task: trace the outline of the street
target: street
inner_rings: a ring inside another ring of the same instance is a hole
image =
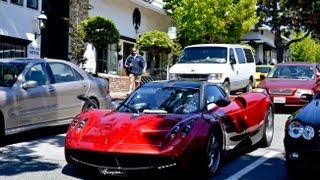
[[[5,142],[0,149],[1,154],[0,161],[0,179],[58,179],[96,179],[100,177],[92,172],[83,172],[77,171],[66,163],[64,157],[64,144],[66,125],[58,128],[47,128],[35,131],[32,131],[7,137]],[[268,148],[262,148],[242,153],[231,158],[226,161],[217,175],[211,178],[212,179],[284,179],[292,179],[287,176],[284,161],[283,138],[284,134],[283,129],[285,121],[289,114],[276,114],[275,121],[275,134],[272,145]]]

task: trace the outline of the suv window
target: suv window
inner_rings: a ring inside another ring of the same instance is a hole
[[[246,61],[245,56],[243,52],[242,48],[235,48],[238,59],[238,63],[240,64],[244,64]]]
[[[249,49],[244,49],[245,54],[247,59],[247,63],[254,63],[254,58],[251,50]]]

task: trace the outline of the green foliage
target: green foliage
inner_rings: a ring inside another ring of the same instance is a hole
[[[235,43],[245,35],[258,21],[256,14],[256,0],[200,0],[164,0],[166,9],[171,12],[173,23],[178,29],[178,37],[184,46],[186,45],[200,43]]]
[[[305,38],[301,41],[300,42],[292,43],[290,46],[290,52],[291,52],[290,56],[294,61],[311,62],[320,62],[320,44],[318,40],[314,39],[309,35],[309,36]],[[303,36],[304,35],[300,33],[295,35],[298,38]]]
[[[149,51],[155,53],[161,53],[163,52],[168,53],[170,52],[173,45],[173,43],[169,37],[165,32],[155,30],[153,31],[145,32],[145,33],[141,35],[137,41],[137,48],[143,51]]]
[[[114,44],[119,42],[120,36],[119,32],[114,23],[110,20],[104,17],[98,16],[92,16],[94,17],[89,17],[80,23],[81,33],[82,31],[82,36],[85,42],[91,43],[94,46],[99,49],[103,49],[107,47],[110,44]]]
[[[70,17],[66,18],[63,19],[67,21],[70,29],[69,34],[71,38],[71,43],[70,47],[71,51],[71,61],[76,64],[84,63],[86,60],[83,55],[84,55],[85,49],[84,42],[82,36],[81,31],[79,28],[79,23],[88,15],[88,11],[92,9],[94,7],[89,4],[88,3],[81,0],[71,0],[70,3],[70,8],[71,14],[70,12]]]

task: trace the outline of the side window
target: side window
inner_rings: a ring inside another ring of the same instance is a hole
[[[253,55],[251,50],[249,49],[244,49],[245,55],[246,55],[247,63],[255,63]]]
[[[241,64],[247,63],[246,62],[245,56],[242,49],[242,48],[235,48],[238,59],[238,63]]]
[[[43,64],[37,64],[33,66],[32,66],[29,70],[25,77],[26,81],[35,81],[39,84],[37,85],[44,85],[48,84],[48,77],[45,68]]]
[[[229,54],[230,62],[234,61],[232,62],[236,63],[234,49],[232,48],[229,49]]]
[[[216,86],[207,86],[206,88],[205,95],[205,99],[206,103],[216,102],[219,99],[221,99],[225,97],[225,96],[220,89]]]
[[[76,78],[73,72],[73,70],[70,66],[60,63],[51,63],[49,64],[53,74],[55,81],[55,83],[61,83],[65,82],[76,81]]]

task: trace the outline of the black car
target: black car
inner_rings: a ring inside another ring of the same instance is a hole
[[[294,113],[289,116],[287,121],[285,125],[285,135],[284,139],[285,157],[286,167],[289,173],[294,173],[298,168],[309,167],[307,168],[316,167],[316,168],[320,167],[320,115],[320,93],[315,94],[317,95],[305,94],[300,98],[309,101],[306,105]]]

